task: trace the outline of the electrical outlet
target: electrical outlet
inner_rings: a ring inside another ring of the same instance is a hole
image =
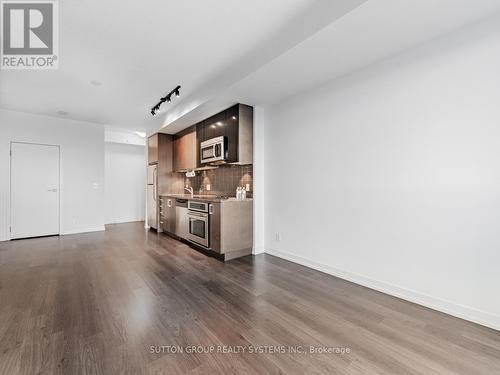
[[[281,234],[278,232],[276,232],[276,242],[280,242],[281,240]]]
[[[206,185],[206,190],[209,191],[211,190],[211,185],[209,184]]]

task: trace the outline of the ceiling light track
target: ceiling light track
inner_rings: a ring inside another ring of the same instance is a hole
[[[161,105],[166,102],[169,103],[172,101],[172,95],[174,95],[177,97],[181,96],[180,95],[180,90],[181,86],[179,85],[175,88],[169,93],[164,97],[162,97],[158,103],[151,109],[151,113],[154,117],[160,109]]]

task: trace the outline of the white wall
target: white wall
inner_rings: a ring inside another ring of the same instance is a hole
[[[0,240],[7,240],[9,236],[10,206],[10,185],[9,181],[10,171],[10,158],[9,153],[11,141],[52,144],[61,146],[61,233],[65,234],[99,230],[104,230],[104,129],[102,125],[10,111],[0,110]]]
[[[105,179],[106,223],[116,223],[138,221],[144,220],[145,211],[146,171],[146,147],[137,145],[113,143],[106,142],[105,147]]]
[[[494,21],[463,30],[266,109],[265,141],[266,251],[377,289],[493,327],[500,328],[500,139],[500,22]],[[276,239],[276,232],[281,233],[281,242]]]
[[[105,142],[119,143],[124,144],[136,145],[145,146],[146,144],[146,139],[139,136],[134,132],[119,129],[115,129],[112,126],[105,128]]]

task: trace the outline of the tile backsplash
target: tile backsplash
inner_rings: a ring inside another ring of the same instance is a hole
[[[192,186],[195,194],[211,194],[235,196],[237,186],[245,187],[249,183],[250,191],[246,194],[251,198],[253,190],[253,165],[223,165],[216,169],[196,172],[196,176],[191,178],[186,177],[184,173],[173,173],[173,181],[171,193],[184,193],[184,185]],[[208,184],[211,188],[209,192],[206,189]]]

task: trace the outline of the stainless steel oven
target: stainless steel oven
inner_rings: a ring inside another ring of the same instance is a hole
[[[223,161],[227,159],[227,142],[225,137],[222,136],[215,138],[202,142],[200,148],[200,155],[201,163],[205,163],[218,162]]]
[[[192,201],[188,201],[188,210],[187,214],[188,218],[188,228],[187,239],[195,243],[203,246],[209,248],[210,243],[209,238],[210,234],[209,227],[209,203],[205,202]]]

